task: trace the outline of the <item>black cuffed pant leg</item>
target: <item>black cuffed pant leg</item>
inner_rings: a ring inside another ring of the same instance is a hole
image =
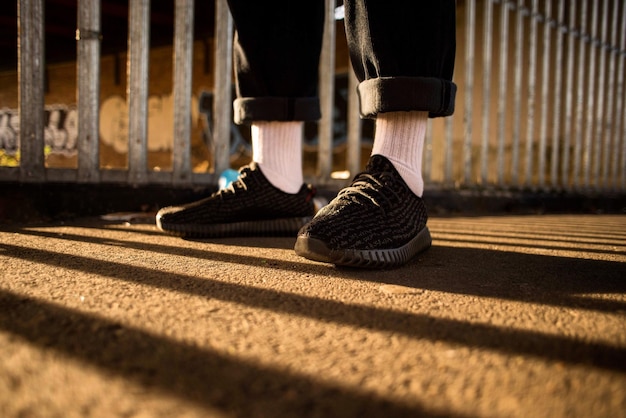
[[[320,108],[318,96],[318,71],[323,32],[324,12],[324,2],[320,0],[228,0],[236,31],[234,51],[237,97],[233,104],[235,122],[240,124],[263,120],[282,121],[311,121],[320,119]]]
[[[428,111],[431,117],[446,116],[453,114],[456,87],[452,80],[454,65],[456,38],[455,0],[345,0],[345,11],[346,31],[352,64],[360,84],[358,88],[362,117],[372,118],[383,112],[419,110]]]

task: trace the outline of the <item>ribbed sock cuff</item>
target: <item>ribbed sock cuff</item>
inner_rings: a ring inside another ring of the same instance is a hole
[[[303,122],[279,122],[273,121],[271,122],[254,122],[251,127],[253,154],[253,161],[259,165],[264,175],[272,185],[287,193],[297,193],[303,184],[302,163],[302,136]]]
[[[382,155],[391,161],[396,169],[412,191],[418,196],[422,197],[424,186],[422,175],[422,156],[429,113],[420,111],[412,111],[410,112],[392,112],[379,114],[376,120],[376,127],[372,155],[377,154]]]

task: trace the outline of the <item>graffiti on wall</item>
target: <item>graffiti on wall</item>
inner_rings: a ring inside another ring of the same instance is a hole
[[[77,112],[75,107],[62,105],[51,105],[44,108],[44,140],[45,146],[49,153],[64,154],[62,155],[70,156],[75,154],[78,134],[78,129]],[[19,141],[20,123],[18,109],[0,109],[0,148],[8,155],[16,155],[19,149]]]
[[[67,105],[58,104],[44,106],[45,116],[44,140],[47,154],[60,154],[66,156],[71,156],[77,154],[78,126],[78,113],[75,105]],[[125,99],[120,96],[111,96],[104,100],[100,109],[100,124],[99,129],[100,139],[102,143],[112,147],[118,153],[128,153],[128,106]],[[149,96],[148,105],[148,151],[171,151],[173,144],[173,95]],[[17,109],[0,108],[0,148],[6,155],[16,155],[19,150],[19,138],[20,126],[19,113]],[[192,98],[192,122],[194,127],[198,122],[198,113],[197,98]]]
[[[0,109],[0,148],[10,155],[15,155],[19,148],[19,120],[17,112],[9,109]]]

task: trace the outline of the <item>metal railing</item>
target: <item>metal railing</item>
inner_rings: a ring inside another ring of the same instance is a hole
[[[430,121],[424,160],[424,175],[428,188],[477,188],[626,193],[626,67],[626,6],[622,0],[466,0],[457,2],[458,40],[455,80],[459,87],[455,116]],[[233,24],[225,0],[216,0],[214,79],[212,172],[193,172],[191,165],[190,127],[194,0],[175,0],[173,106],[174,117],[172,171],[150,170],[147,163],[147,121],[150,0],[129,0],[129,24],[127,98],[129,117],[128,169],[101,169],[99,152],[100,0],[78,0],[77,56],[78,162],[77,169],[46,168],[44,153],[44,31],[43,0],[19,0],[19,74],[20,162],[19,167],[0,167],[0,181],[159,184],[182,186],[216,184],[219,173],[230,166],[229,146],[232,118],[232,106],[214,106],[231,102],[232,46]],[[324,185],[343,185],[346,179],[335,179],[332,172],[336,26],[335,21],[335,0],[326,0],[327,10],[323,50],[320,63],[320,95],[323,118],[318,124],[317,173],[310,181]],[[362,149],[355,77],[349,74],[346,168],[352,174],[360,170]]]
[[[446,122],[446,157],[443,181],[454,181],[461,185],[551,190],[604,191],[626,190],[626,156],[625,105],[626,5],[620,0],[579,1],[535,0],[497,0],[485,1],[467,0],[459,3],[464,26],[458,37],[465,40],[458,52],[463,59],[462,72],[457,73],[462,106],[455,117]],[[455,157],[449,153],[459,148],[463,165],[453,171]],[[461,123],[461,138],[454,138],[454,125]],[[462,147],[454,147],[453,140],[461,140]]]

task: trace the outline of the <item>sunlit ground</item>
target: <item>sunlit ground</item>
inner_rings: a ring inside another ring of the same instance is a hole
[[[529,254],[599,260],[607,260],[626,263],[626,216],[579,216],[554,215],[550,216],[498,217],[431,219],[429,225],[437,246],[473,248],[497,251],[510,251]]]
[[[60,225],[0,226],[0,417],[38,416],[159,416],[297,416],[620,417],[626,409],[626,216],[555,216],[434,217],[429,221],[434,246],[405,267],[386,271],[343,269],[298,258],[292,250],[294,238],[253,238],[191,241],[163,235],[147,220],[126,222],[91,219]]]

